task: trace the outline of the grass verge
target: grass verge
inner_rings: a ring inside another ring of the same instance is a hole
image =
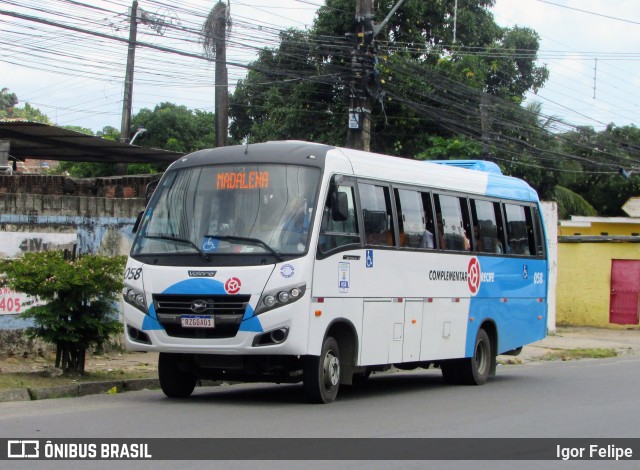
[[[619,356],[616,350],[608,348],[585,348],[583,349],[560,349],[549,352],[538,359],[543,360],[560,360],[564,361],[589,358],[607,358]]]

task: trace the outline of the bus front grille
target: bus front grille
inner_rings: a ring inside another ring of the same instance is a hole
[[[167,334],[172,337],[209,339],[234,337],[237,333],[249,300],[250,296],[207,295],[155,294],[153,298],[154,307],[159,322],[164,328]],[[181,316],[200,316],[212,316],[215,326],[211,328],[202,328],[182,327]]]

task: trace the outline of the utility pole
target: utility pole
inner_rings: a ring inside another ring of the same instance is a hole
[[[135,52],[137,37],[138,0],[134,0],[130,12],[130,22],[127,60],[124,87],[123,104],[121,126],[120,141],[126,144],[129,140],[130,134],[130,127],[132,103],[133,83]],[[116,175],[126,175],[127,171],[127,163],[118,163],[116,166]]]
[[[216,147],[222,147],[228,145],[228,80],[226,64],[226,43],[228,31],[231,27],[230,8],[229,0],[225,6],[222,0],[219,0],[211,10],[203,26],[203,47],[206,56],[215,60],[215,119]]]
[[[377,60],[374,39],[405,0],[398,0],[385,19],[379,24],[375,24],[373,20],[373,0],[356,0],[356,11],[355,18],[357,25],[355,33],[355,47],[352,53],[352,74],[349,114],[349,126],[346,147],[366,151],[370,151],[371,125],[371,110],[372,98],[379,96],[378,82],[376,74],[375,65]]]
[[[374,52],[372,45],[374,36],[373,27],[373,0],[356,0],[356,8],[355,19],[357,23],[355,35],[356,45],[352,53],[352,72],[351,91],[349,113],[349,126],[346,146],[349,148],[370,151],[371,122],[371,104],[369,95],[366,89],[366,81],[373,68]]]
[[[222,3],[223,12],[219,20],[219,34],[216,41],[215,89],[215,109],[216,147],[220,147],[227,146],[228,142],[227,136],[228,132],[228,81],[226,63],[226,41],[228,16],[227,7]]]

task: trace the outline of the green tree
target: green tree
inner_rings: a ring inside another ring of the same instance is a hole
[[[561,144],[562,153],[572,158],[571,164],[565,162],[564,167],[573,171],[564,174],[558,184],[578,194],[594,207],[600,216],[626,216],[621,208],[628,198],[640,195],[640,176],[636,174],[637,156],[640,149],[640,129],[634,125],[624,126],[616,126],[610,123],[605,130],[599,132],[588,126],[578,127],[574,131],[555,136]],[[630,178],[625,178],[618,173],[620,169],[631,172]]]
[[[557,185],[554,189],[552,196],[553,200],[557,202],[558,206],[558,216],[559,220],[569,219],[572,215],[585,216],[594,216],[598,214],[594,207],[580,195],[564,187]]]
[[[0,89],[0,118],[9,118],[13,117],[13,110],[15,106],[19,102],[16,94],[9,91],[7,87]]]
[[[23,119],[33,122],[37,122],[47,124],[51,124],[50,118],[43,113],[39,109],[34,107],[27,103],[21,108],[15,107],[19,102],[17,95],[14,93],[10,92],[8,88],[2,88],[0,91],[0,118]]]
[[[64,125],[66,126],[61,126],[62,128],[80,133],[93,136],[94,132],[90,129],[88,128],[84,128],[80,126]]]
[[[483,92],[508,100],[507,105],[522,102],[526,92],[540,88],[548,76],[546,68],[536,65],[538,35],[528,28],[503,28],[497,25],[489,9],[494,4],[493,0],[458,0],[455,43],[453,32],[454,0],[431,2],[407,0],[394,14],[376,39],[377,51],[370,59],[376,63],[371,74],[365,74],[362,79],[374,104],[371,149],[381,152],[413,157],[425,151],[432,135],[454,140],[462,136],[470,140],[481,141],[480,103]],[[313,28],[307,32],[292,30],[282,33],[279,48],[262,50],[245,80],[238,85],[231,99],[232,135],[237,140],[258,141],[287,138],[297,138],[342,145],[346,142],[348,109],[352,86],[352,59],[353,41],[345,38],[346,34],[353,33],[355,8],[353,0],[327,0],[319,10]],[[377,22],[396,4],[396,0],[379,0],[375,13]]]
[[[182,152],[186,153],[201,149],[215,146],[214,113],[198,110],[191,110],[184,106],[166,102],[158,104],[153,110],[145,108],[132,117],[132,128],[145,128],[146,132],[137,138],[135,143],[142,146]]]
[[[110,126],[105,126],[102,130],[97,132],[96,135],[103,138],[108,140],[112,140],[116,141],[119,140],[120,135],[120,131],[114,127]]]
[[[269,140],[298,139],[316,141],[332,144],[343,144],[346,137],[346,120],[347,102],[338,98],[340,94],[339,85],[331,77],[335,75],[333,63],[321,60],[315,41],[311,40],[306,33],[294,30],[288,30],[280,34],[281,43],[276,51],[263,49],[246,78],[238,83],[236,90],[230,101],[230,115],[232,119],[229,132],[234,140],[257,142]]]
[[[482,147],[479,142],[462,137],[458,137],[446,138],[438,136],[434,136],[429,138],[431,145],[423,151],[416,155],[416,159],[423,160],[437,160],[460,159],[478,159],[482,153]]]
[[[13,117],[16,118],[24,119],[28,121],[51,125],[52,123],[48,116],[41,112],[39,109],[32,106],[26,102],[23,108],[14,108],[13,113]]]
[[[145,108],[132,117],[132,128],[146,128],[146,131],[135,140],[135,145],[186,153],[205,148],[213,147],[215,143],[215,137],[213,113],[199,110],[191,110],[186,107],[164,102],[158,105],[152,110]],[[116,174],[116,164],[81,162],[61,162],[56,171],[59,174],[68,174],[80,178],[112,176]],[[166,164],[139,164],[128,164],[128,174],[152,174],[164,171]],[[107,126],[96,134],[106,139],[115,140],[119,139],[119,131],[113,127]]]
[[[86,350],[91,347],[101,348],[110,337],[122,330],[118,317],[117,301],[122,289],[122,278],[125,262],[125,257],[107,257],[96,255],[86,255],[73,260],[68,259],[62,251],[25,253],[21,258],[0,261],[0,272],[5,273],[0,279],[0,286],[16,290],[38,299],[42,304],[29,307],[20,317],[34,320],[34,326],[27,330],[27,334],[56,345],[56,367],[60,367],[65,371],[84,372]]]

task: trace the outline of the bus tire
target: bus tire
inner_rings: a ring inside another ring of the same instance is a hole
[[[165,395],[170,398],[186,398],[191,395],[195,387],[197,379],[193,374],[183,371],[180,367],[178,359],[178,355],[167,353],[160,353],[158,363],[158,375],[161,388]]]
[[[472,358],[466,358],[461,360],[459,372],[462,385],[481,385],[486,383],[491,370],[492,361],[496,358],[491,356],[493,350],[490,339],[485,330],[481,328],[478,331],[474,345],[474,352]]]
[[[329,403],[334,401],[337,395],[340,383],[340,353],[337,341],[332,337],[327,337],[323,343],[320,356],[308,356],[304,372],[304,387],[308,398],[315,403]]]
[[[443,361],[440,365],[440,367],[444,381],[450,385],[457,385],[461,383],[460,372],[461,367],[460,360],[449,360]]]

